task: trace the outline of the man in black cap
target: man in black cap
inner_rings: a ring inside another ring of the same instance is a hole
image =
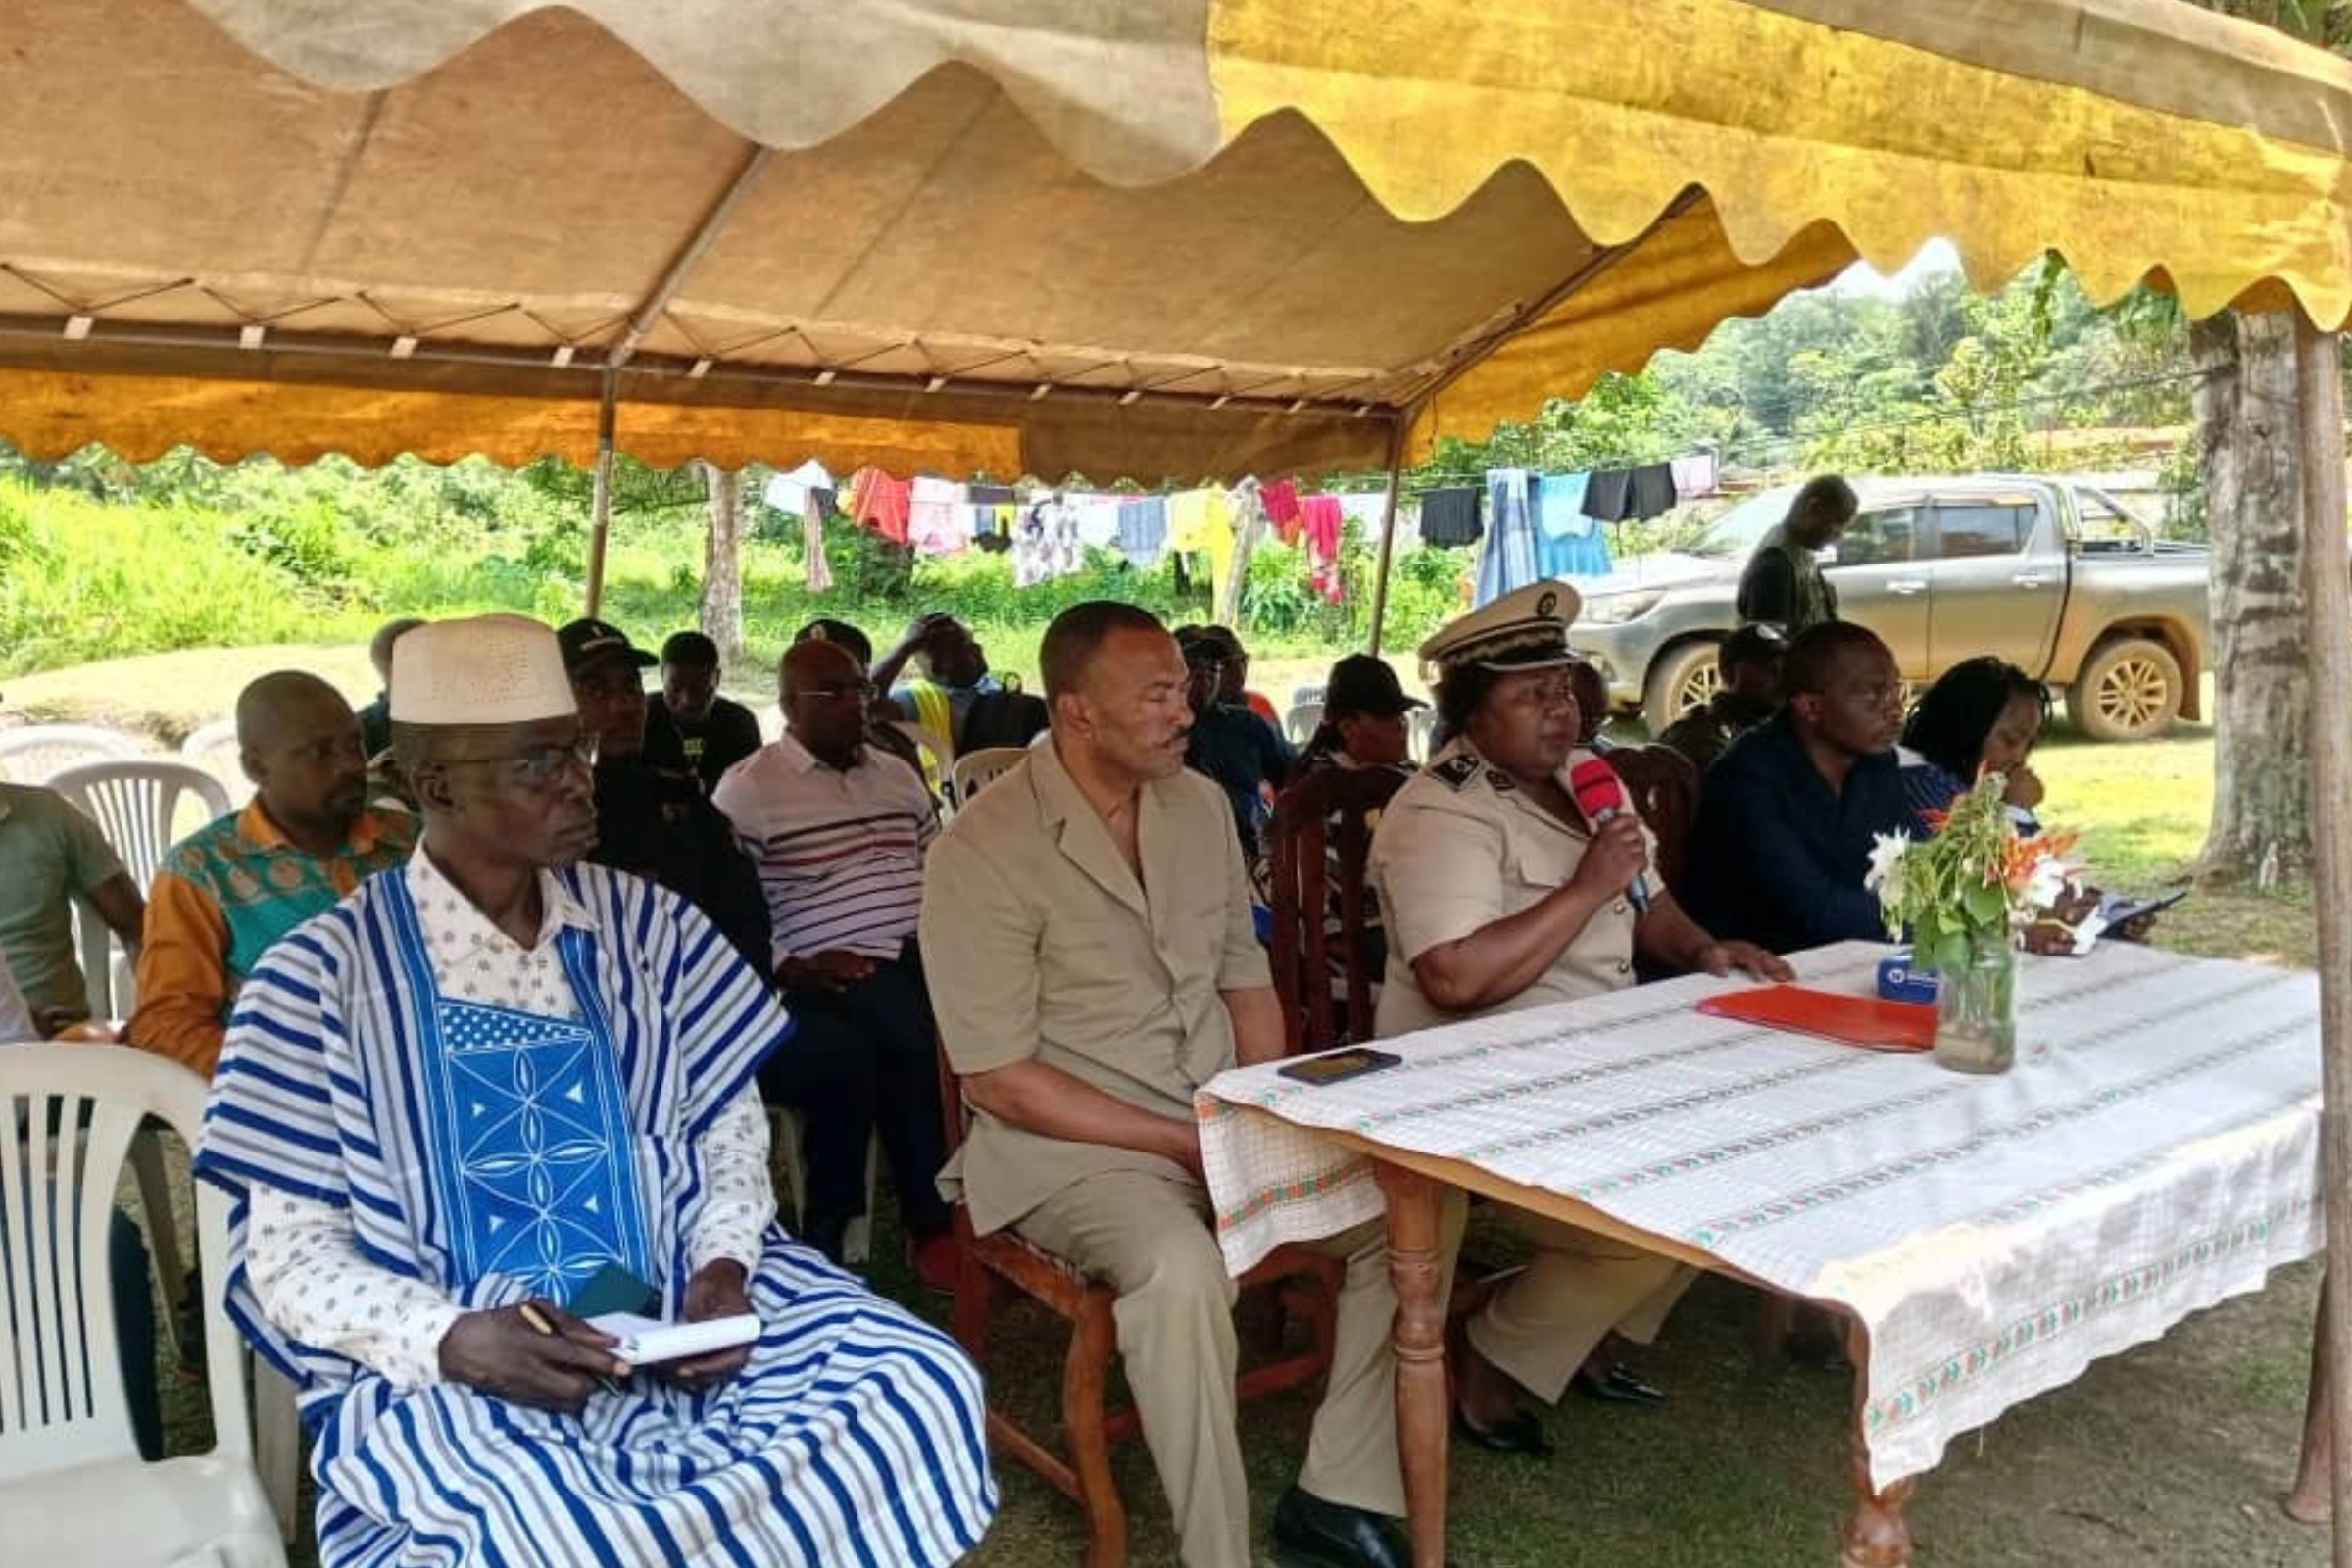
[[[1280,790],[1297,766],[1293,752],[1277,727],[1240,702],[1227,702],[1222,695],[1227,660],[1226,646],[1201,627],[1183,627],[1174,635],[1188,671],[1187,696],[1195,717],[1188,741],[1186,764],[1221,785],[1230,801],[1245,860],[1254,863],[1260,852],[1260,833],[1269,812],[1268,790]]]
[[[1683,753],[1703,774],[1735,738],[1773,715],[1782,701],[1782,662],[1788,639],[1776,625],[1758,623],[1739,627],[1720,645],[1717,659],[1720,686],[1705,705],[1688,710],[1657,737],[1658,743]]]
[[[1300,760],[1301,772],[1327,767],[1354,768],[1388,766],[1409,771],[1409,738],[1405,714],[1427,704],[1406,694],[1394,668],[1378,657],[1353,653],[1335,662],[1326,682],[1322,721]]]
[[[715,642],[698,631],[681,631],[667,638],[661,651],[662,690],[643,699],[646,712],[643,760],[654,770],[695,774],[707,796],[729,767],[760,749],[762,742],[757,717],[749,708],[717,695],[721,660]]]
[[[662,772],[647,765],[644,753],[650,707],[643,689],[643,671],[657,662],[609,622],[580,618],[560,629],[558,639],[585,733],[597,744],[593,771],[598,839],[587,859],[646,878],[673,891],[695,906],[762,977],[770,971],[770,932],[765,900],[755,869],[726,818],[711,805],[694,774]]]

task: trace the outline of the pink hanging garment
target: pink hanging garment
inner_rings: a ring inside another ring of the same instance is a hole
[[[1339,562],[1339,549],[1346,515],[1338,496],[1318,493],[1300,499],[1301,530],[1306,543],[1311,585],[1334,605],[1344,600],[1344,588]]]

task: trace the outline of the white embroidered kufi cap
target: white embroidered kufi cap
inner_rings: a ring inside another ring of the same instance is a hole
[[[406,633],[394,647],[389,716],[395,722],[427,725],[488,725],[521,723],[577,715],[577,703],[565,671],[556,633],[540,621],[513,613],[493,613],[466,618],[435,621]]]

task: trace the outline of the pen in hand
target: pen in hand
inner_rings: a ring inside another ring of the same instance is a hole
[[[560,1336],[560,1330],[535,1299],[526,1299],[517,1306],[517,1313],[528,1327],[543,1337],[555,1338]],[[612,1377],[593,1373],[596,1382],[606,1393],[618,1395],[624,1392],[622,1386]]]

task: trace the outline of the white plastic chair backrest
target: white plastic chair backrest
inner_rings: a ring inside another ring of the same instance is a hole
[[[93,1044],[0,1044],[0,1483],[102,1461],[138,1458],[117,1346],[109,1237],[122,1171],[144,1117],[158,1117],[195,1148],[208,1087],[204,1080],[179,1063],[136,1048]],[[196,1239],[207,1288],[204,1326],[215,1454],[233,1461],[252,1454],[239,1343],[220,1296],[227,1275],[228,1199],[220,1190],[200,1182],[196,1191]]]
[[[985,748],[959,756],[953,765],[953,785],[955,798],[959,808],[968,804],[974,793],[1029,757],[1029,747]]]
[[[141,891],[147,889],[171,846],[184,833],[226,813],[230,808],[226,790],[208,772],[185,761],[143,760],[87,763],[64,771],[51,778],[49,786],[96,821]],[[181,823],[179,814],[182,796],[195,795],[204,810],[201,818]]]
[[[1050,725],[1047,729],[1042,729],[1027,742],[1027,749],[1034,750],[1050,746],[1052,742],[1052,730]]]
[[[1408,754],[1416,762],[1427,763],[1437,719],[1435,707],[1423,707],[1407,710]]]
[[[191,732],[181,743],[180,760],[206,771],[224,787],[232,808],[239,807],[253,795],[254,787],[244,771],[234,718],[211,721]]]
[[[1296,703],[1288,711],[1285,718],[1285,732],[1294,745],[1304,746],[1322,723],[1324,705],[1319,701]]]
[[[784,735],[784,721],[779,704],[767,704],[756,710],[756,716],[763,744],[773,744]]]
[[[1295,707],[1311,703],[1320,705],[1325,699],[1328,690],[1324,683],[1296,685],[1291,694],[1291,705]]]
[[[86,898],[76,897],[72,906],[77,952],[91,1018],[102,1021],[128,1020],[135,1008],[135,972],[126,953],[118,943],[113,932]]]
[[[0,778],[24,784],[44,784],[62,769],[88,762],[139,757],[141,749],[136,738],[107,728],[86,725],[47,724],[0,730]]]

